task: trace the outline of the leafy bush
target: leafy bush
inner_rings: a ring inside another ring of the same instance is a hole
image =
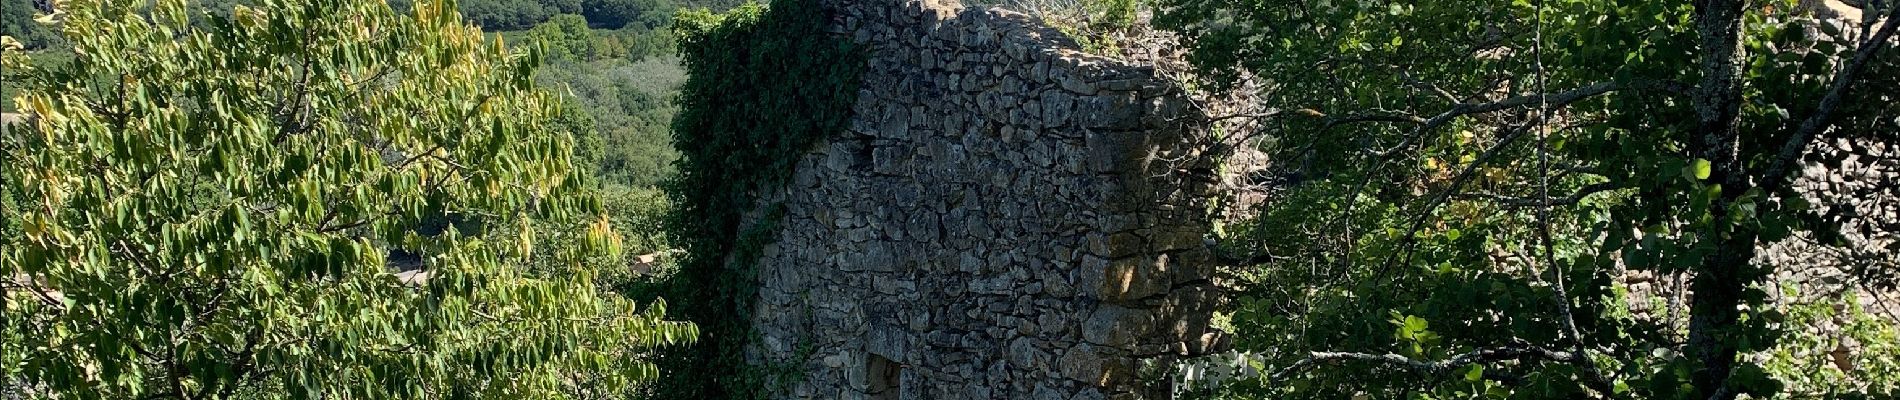
[[[672,211],[670,200],[660,188],[608,184],[603,186],[601,193],[603,207],[623,239],[625,253],[629,259],[636,256],[666,251],[669,247],[663,223]]]
[[[627,59],[637,61],[655,57],[663,57],[677,61],[674,38],[670,30],[662,29],[653,29],[637,26],[629,26],[614,30],[595,30],[597,54],[598,59]]]
[[[548,58],[554,64],[572,61],[592,61],[616,59],[640,60],[651,57],[670,56],[674,53],[671,32],[666,30],[657,30],[641,26],[628,26],[617,29],[590,29],[586,19],[578,15],[565,14],[556,16],[524,32],[508,32],[503,35],[513,37],[511,45],[531,45],[539,43],[546,46]]]

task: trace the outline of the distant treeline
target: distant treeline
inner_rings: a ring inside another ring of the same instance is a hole
[[[660,29],[669,24],[674,13],[681,8],[707,8],[722,10],[741,4],[740,0],[459,0],[459,7],[465,18],[488,31],[505,31],[529,29],[559,15],[570,14],[583,16],[590,27],[600,29],[619,29],[625,27],[648,29]],[[400,9],[413,0],[388,0]]]
[[[461,0],[458,5],[465,18],[487,30],[518,30],[527,29],[546,21],[556,15],[571,14],[583,16],[591,28],[617,29],[631,25],[649,29],[663,27],[675,11],[682,6],[677,0]]]
[[[614,29],[633,27],[644,29],[662,29],[669,23],[672,15],[681,8],[701,8],[726,9],[740,3],[734,0],[460,0],[457,5],[466,19],[488,31],[505,31],[529,29],[558,15],[571,14],[583,16],[591,28]],[[29,49],[57,47],[60,41],[56,31],[33,22],[37,9],[33,0],[0,0],[0,35],[13,36]],[[233,6],[247,3],[252,0],[199,0],[200,4],[213,16],[228,16]],[[388,0],[390,5],[398,10],[408,10],[415,0]]]

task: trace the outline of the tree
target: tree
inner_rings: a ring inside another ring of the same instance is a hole
[[[6,392],[37,398],[574,398],[609,397],[657,374],[647,351],[696,337],[694,326],[662,321],[660,303],[644,308],[602,293],[592,278],[601,259],[613,259],[619,242],[572,156],[570,133],[553,129],[561,105],[531,84],[538,55],[510,52],[455,17],[453,2],[417,2],[412,15],[398,15],[380,0],[264,0],[197,28],[181,0],[145,3],[75,0],[62,2],[60,21],[79,58],[61,67],[27,72],[37,82],[16,99],[34,122],[1,138],[0,183],[23,201],[4,217],[22,227],[0,252],[0,360]],[[25,55],[11,48],[0,56],[9,73],[26,69]]]
[[[594,59],[596,54],[594,33],[587,27],[587,20],[578,15],[562,14],[553,17],[529,30],[528,35],[529,40],[537,41],[546,48],[546,53],[551,60],[562,61],[584,61]]]
[[[472,22],[486,30],[497,31],[507,31],[528,29],[562,11],[557,8],[551,10],[549,6],[534,0],[467,0],[459,3],[459,10]]]
[[[604,28],[617,29],[630,26],[646,29],[657,29],[666,27],[670,22],[670,18],[680,7],[670,0],[589,0],[583,6],[582,13],[591,24]]]
[[[1748,5],[1741,1],[1645,2],[1602,0],[1487,2],[1249,2],[1168,0],[1158,21],[1194,39],[1193,60],[1215,84],[1264,83],[1272,95],[1257,111],[1230,117],[1257,119],[1284,185],[1257,220],[1239,227],[1227,248],[1246,284],[1234,310],[1241,347],[1260,350],[1272,368],[1258,391],[1280,398],[1336,398],[1369,391],[1376,397],[1497,395],[1518,398],[1762,398],[1782,389],[1763,365],[1738,356],[1766,350],[1786,331],[1763,286],[1778,268],[1756,257],[1759,248],[1795,238],[1839,246],[1840,220],[1823,214],[1789,183],[1811,162],[1838,163],[1839,157],[1816,151],[1819,138],[1895,144],[1894,71],[1894,10],[1869,8],[1858,22],[1814,16],[1833,12],[1785,0]],[[1610,282],[1628,270],[1688,277],[1693,298],[1685,327],[1649,323],[1626,314],[1627,297]]]

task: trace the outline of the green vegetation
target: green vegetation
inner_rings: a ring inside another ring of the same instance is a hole
[[[470,21],[487,30],[517,30],[528,29],[560,15],[580,15],[593,27],[607,29],[619,29],[625,27],[651,30],[665,27],[670,22],[670,18],[681,5],[668,0],[464,0],[459,3],[461,13]]]
[[[589,168],[602,193],[602,202],[618,233],[627,239],[627,252],[621,266],[633,266],[635,257],[669,250],[662,225],[672,207],[658,186],[675,175],[673,164],[679,153],[673,148],[670,124],[678,109],[673,100],[687,76],[673,50],[671,33],[664,30],[641,31],[630,27],[616,30],[588,29],[577,15],[559,16],[526,32],[502,32],[503,36],[517,36],[509,42],[524,46],[539,46],[547,50],[549,62],[534,75],[538,85],[561,95],[568,110],[562,123],[571,125],[576,136],[575,164]],[[618,288],[651,284],[665,275],[616,277],[609,285]],[[653,294],[625,293],[639,299],[652,299]]]
[[[0,68],[33,79],[19,99],[39,121],[0,139],[0,188],[22,201],[7,207],[7,219],[21,224],[0,252],[0,278],[5,280],[0,362],[13,395],[71,398],[598,398],[625,394],[658,374],[647,353],[697,336],[696,327],[663,321],[659,303],[644,308],[600,291],[595,279],[622,247],[583,170],[572,165],[572,135],[559,99],[536,90],[531,77],[540,55],[506,50],[465,25],[442,1],[417,3],[412,15],[399,15],[382,2],[354,0],[267,0],[194,25],[183,1],[163,0],[142,11],[120,3],[78,0],[61,3],[66,39],[81,56],[59,67],[29,70],[27,55],[12,48],[0,54]]]
[[[63,1],[59,18],[40,18],[31,0],[0,0],[0,110],[31,112],[39,120],[0,138],[0,387],[25,397],[229,399],[322,398],[762,398],[797,369],[745,363],[757,253],[777,227],[777,208],[757,195],[785,182],[802,153],[845,127],[866,50],[828,32],[815,0],[738,4],[733,0],[243,0]],[[1866,26],[1815,24],[1798,1],[1237,2],[1222,0],[1007,0],[1075,38],[1089,51],[1111,55],[1146,34],[1145,20],[1189,38],[1197,88],[1267,87],[1254,132],[1235,132],[1270,154],[1281,182],[1255,218],[1223,227],[1217,249],[1237,264],[1220,279],[1235,295],[1221,316],[1266,374],[1192,394],[1220,398],[1576,399],[1888,398],[1900,395],[1900,331],[1849,293],[1809,298],[1773,279],[1788,268],[1755,256],[1771,243],[1794,239],[1865,253],[1900,249],[1846,249],[1845,232],[1871,229],[1861,216],[1822,213],[1790,187],[1807,162],[1838,168],[1846,156],[1816,154],[1817,141],[1900,144],[1900,53],[1892,50],[1900,13],[1870,7]],[[1655,302],[1616,284],[1629,272],[1688,277],[1693,301],[1680,317],[1631,315],[1631,305]],[[1849,266],[1850,284],[1892,291],[1900,272],[1872,264]],[[1815,354],[1853,344],[1851,357]],[[1826,335],[1802,329],[1839,323]]]
[[[34,4],[34,0],[0,0],[0,36],[11,36],[27,50],[36,50],[59,46],[62,41],[57,31],[42,24],[37,23],[33,20],[40,15]]]
[[[677,377],[662,381],[657,388],[659,398],[758,398],[774,383],[764,367],[747,365],[740,354],[750,331],[751,300],[757,288],[750,265],[726,265],[725,259],[752,260],[776,224],[772,205],[756,203],[758,192],[787,180],[798,157],[827,135],[842,131],[855,97],[858,74],[863,63],[857,49],[847,41],[824,33],[825,17],[811,0],[780,0],[770,8],[748,3],[721,15],[705,10],[683,12],[675,28],[689,76],[680,96],[681,110],[674,123],[676,147],[680,150],[679,177],[669,189],[679,202],[670,227],[686,255],[675,288],[696,294],[682,301],[681,315],[703,326],[708,334],[691,353],[669,355],[661,364]],[[763,209],[755,220],[745,220],[744,215]]]
[[[5,83],[0,85],[0,112],[11,113],[18,113],[18,107],[12,100],[18,93],[36,83],[27,78],[25,71],[35,69],[50,69],[59,67],[71,61],[74,56],[68,48],[62,44],[55,47],[35,50],[25,50],[23,46],[13,51],[30,52],[33,56],[25,60],[26,67],[0,71],[0,80]],[[7,46],[0,43],[0,47]]]
[[[638,258],[672,249],[664,224],[672,210],[672,201],[659,187],[675,175],[673,163],[679,156],[673,146],[669,125],[679,107],[671,101],[687,77],[676,57],[668,56],[631,61],[615,58],[580,61],[558,59],[535,74],[540,86],[563,95],[576,133],[575,164],[590,167],[600,192],[603,207],[626,250],[618,266],[635,267]],[[633,299],[644,301],[658,298],[657,286],[670,276],[674,259],[665,257],[646,274],[607,277],[603,284]]]
[[[1262,120],[1270,151],[1293,184],[1269,203],[1259,219],[1236,230],[1226,246],[1254,262],[1233,272],[1245,278],[1231,317],[1242,349],[1264,355],[1268,375],[1227,388],[1229,396],[1275,398],[1586,398],[1717,399],[1774,397],[1804,382],[1815,361],[1765,362],[1751,355],[1777,352],[1776,341],[1799,333],[1798,320],[1767,304],[1775,266],[1754,258],[1767,244],[1795,237],[1840,247],[1841,220],[1822,216],[1789,187],[1804,161],[1840,162],[1811,155],[1817,138],[1893,143],[1895,103],[1873,99],[1900,88],[1900,65],[1887,36],[1861,42],[1833,25],[1809,21],[1795,2],[1638,2],[1606,0],[1386,3],[1352,2],[1237,3],[1211,0],[1169,0],[1156,20],[1195,39],[1193,59],[1214,83],[1231,85],[1247,74],[1268,79],[1273,93],[1261,109],[1284,111]],[[1650,301],[1611,290],[1624,270],[1690,275],[1693,300],[1684,323],[1656,324],[1626,314],[1624,303]],[[1828,396],[1892,396],[1900,376],[1886,366],[1861,372],[1873,389],[1836,392]],[[1896,18],[1855,35],[1890,35]],[[1876,283],[1885,272],[1862,270],[1852,278]],[[1870,348],[1875,356],[1891,356],[1892,346]],[[1363,355],[1402,355],[1407,361]]]
[[[670,0],[594,0],[581,3],[581,13],[590,23],[603,28],[611,28],[634,27],[644,29],[661,29],[667,27],[673,15],[681,6]]]
[[[676,57],[661,57],[632,62],[616,59],[580,62],[556,61],[536,77],[542,86],[573,97],[592,118],[595,133],[582,141],[596,143],[577,150],[578,161],[595,166],[596,175],[604,183],[640,187],[655,187],[674,174],[672,165],[679,152],[673,148],[669,126],[679,107],[672,100],[687,77]]]
[[[554,17],[526,31],[527,39],[543,47],[548,58],[556,60],[582,60],[593,59],[600,55],[594,33],[587,25],[587,20],[578,15],[562,14]]]
[[[536,0],[467,0],[459,2],[460,12],[471,22],[487,30],[515,30],[526,29],[547,20],[557,14],[579,12],[579,6],[563,9],[556,5],[550,10],[550,6]]]

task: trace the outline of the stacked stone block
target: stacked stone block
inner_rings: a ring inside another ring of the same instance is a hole
[[[849,126],[803,156],[788,184],[762,193],[763,202],[783,206],[779,228],[756,263],[760,288],[752,323],[758,335],[748,348],[749,362],[797,370],[774,394],[779,398],[866,399],[1129,399],[1166,397],[1165,379],[1141,379],[1144,363],[1220,350],[1224,338],[1207,324],[1217,295],[1210,281],[1213,263],[1203,243],[1214,176],[1194,135],[1205,135],[1206,122],[1175,83],[1154,76],[1153,69],[1080,53],[1074,42],[1023,13],[894,0],[826,0],[835,33],[865,46],[869,57]]]

